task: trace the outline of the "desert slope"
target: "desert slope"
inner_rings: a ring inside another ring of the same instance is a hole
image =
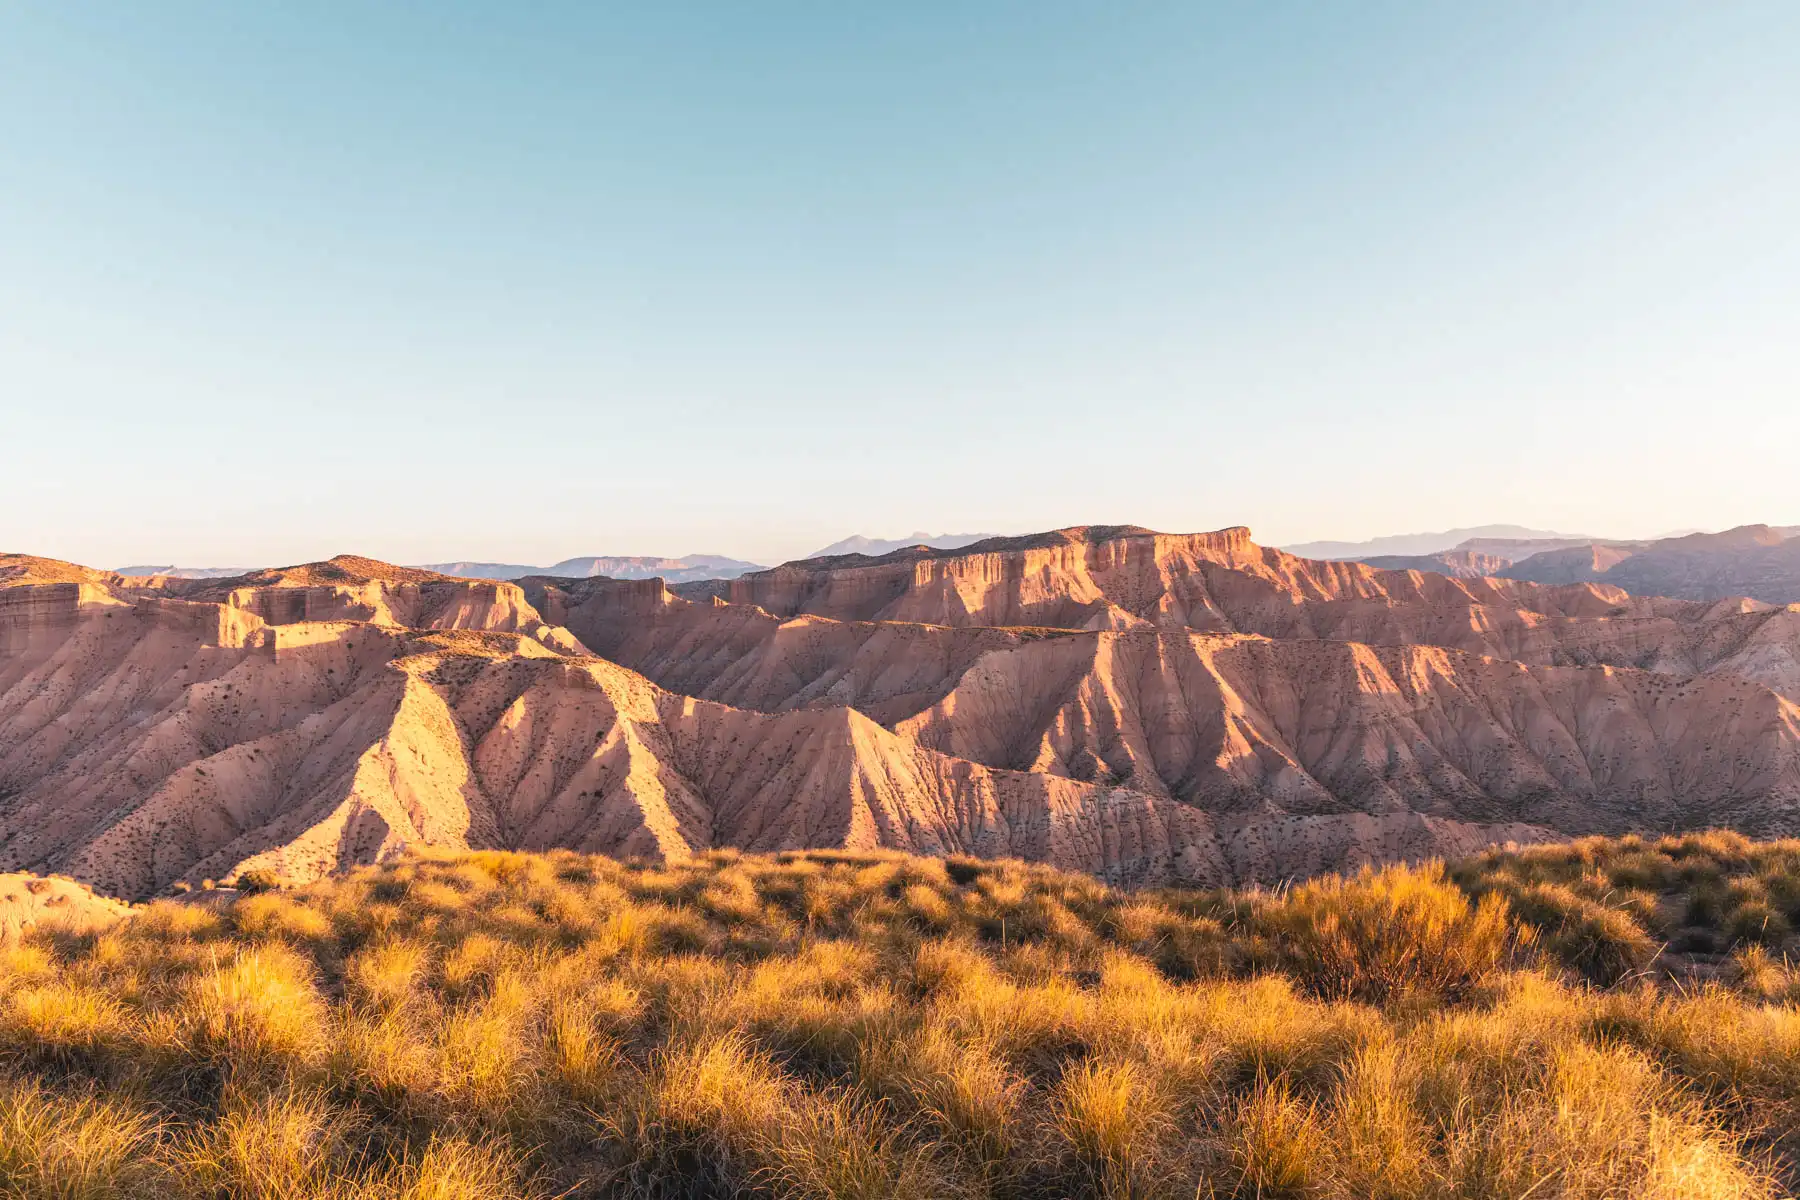
[[[916,547],[872,559],[860,555],[796,562],[728,581],[727,598],[783,616],[813,615],[842,620],[888,620],[959,626],[1042,626],[1095,630],[1152,626],[1285,637],[1339,637],[1345,628],[1408,613],[1430,623],[1481,622],[1489,611],[1569,618],[1685,612],[1690,605],[1633,597],[1616,588],[1590,584],[1549,587],[1487,577],[1453,579],[1435,573],[1379,570],[1360,563],[1306,560],[1255,543],[1242,526],[1201,534],[1168,535],[1133,527],[1077,527],[1029,537],[992,539],[953,551]]]
[[[655,581],[558,580],[525,580],[529,601],[596,652],[643,673],[672,690],[768,711],[819,703],[850,704],[887,723],[910,715],[943,695],[980,652],[1031,640],[1071,635],[1071,629],[778,616],[755,604],[685,599]],[[1708,604],[1651,602],[1598,616],[1550,616],[1535,610],[1486,605],[1419,605],[1375,600],[1318,601],[1303,605],[1302,633],[1275,633],[1284,640],[1355,642],[1370,645],[1431,645],[1538,666],[1618,666],[1675,675],[1726,674],[1754,681],[1790,699],[1800,700],[1800,607],[1780,609],[1745,601]],[[1289,631],[1300,618],[1283,618],[1274,627]],[[1139,623],[1127,628],[1187,630]]]
[[[1535,668],[1429,647],[1283,642],[1251,637],[1133,632],[1037,642],[987,654],[932,708],[898,724],[897,730],[946,753],[1013,769],[1105,781],[1181,800],[1210,811],[1417,812],[1466,820],[1513,820],[1548,825],[1570,833],[1725,823],[1774,835],[1792,832],[1800,815],[1800,707],[1736,676],[1684,679],[1610,668]]]
[[[1305,560],[1256,545],[1242,528],[1188,536],[1090,526],[947,549],[797,562],[729,582],[735,601],[683,599],[658,579],[462,579],[350,556],[218,580],[128,579],[50,560],[9,556],[0,588],[0,870],[60,871],[122,897],[263,866],[297,879],[394,856],[411,844],[587,851],[671,859],[707,849],[871,848],[1032,858],[1124,883],[1269,881],[1372,859],[1463,853],[1496,839],[1724,824],[1767,835],[1793,831],[1800,798],[1800,608],[1661,600],[1589,583],[1560,587]]]
[[[65,878],[42,877],[25,873],[0,873],[0,945],[49,919],[76,930],[90,929],[106,925],[131,911],[129,906],[109,897],[98,895],[89,887]]]
[[[246,605],[107,595],[82,604],[79,585],[49,585],[61,605],[46,620],[35,588],[7,589],[13,618],[0,667],[0,868],[66,872],[116,896],[143,897],[176,882],[264,867],[298,879],[392,856],[415,842],[457,847],[576,848],[622,855],[680,856],[702,848],[872,847],[1036,858],[1125,882],[1222,882],[1277,868],[1252,820],[1217,826],[1205,812],[1161,796],[1043,773],[1009,771],[937,753],[845,706],[765,714],[673,694],[606,660],[558,654],[534,637],[482,630],[424,631],[367,621],[267,623]],[[1352,824],[1329,820],[1289,839],[1310,858],[1339,863],[1384,856],[1397,844],[1421,855],[1542,832],[1518,826],[1489,829],[1405,818]]]

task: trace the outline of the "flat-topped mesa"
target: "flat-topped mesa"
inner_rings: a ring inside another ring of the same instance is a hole
[[[1359,563],[1306,560],[1255,543],[1244,526],[1193,534],[1163,534],[1133,526],[1078,527],[1019,538],[997,538],[952,550],[912,547],[873,559],[858,555],[795,562],[729,581],[730,600],[756,604],[782,617],[805,613],[847,620],[898,620],[950,625],[1022,625],[1085,629],[1123,629],[1148,625],[1213,632],[1253,632],[1280,637],[1358,637],[1362,630],[1337,631],[1352,611],[1367,624],[1400,607],[1461,615],[1481,606],[1553,616],[1647,615],[1667,607],[1667,602],[1635,600],[1621,590],[1601,585],[1549,588],[1488,578],[1455,579],[1414,571],[1382,571]]]
[[[1380,570],[1414,570],[1439,573],[1455,578],[1473,578],[1497,575],[1513,561],[1501,556],[1466,550],[1450,550],[1428,555],[1373,556],[1359,561]]]
[[[1224,554],[1252,547],[1251,532],[1246,526],[1234,526],[1207,533],[1168,535],[1136,525],[1094,525],[1070,527],[1026,535],[992,537],[954,547],[938,547],[923,543],[900,548],[878,556],[851,553],[791,561],[782,567],[843,568],[899,561],[953,558],[1144,538],[1172,538],[1206,543]]]

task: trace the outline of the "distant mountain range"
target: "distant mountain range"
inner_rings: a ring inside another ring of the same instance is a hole
[[[510,580],[531,576],[549,576],[565,578],[607,577],[617,579],[642,579],[659,577],[671,583],[734,578],[745,573],[764,569],[763,565],[718,555],[695,554],[674,558],[647,556],[586,556],[567,559],[547,567],[469,561],[423,564],[425,569],[460,577]]]
[[[1279,547],[1289,553],[1306,558],[1328,560],[1365,560],[1372,556],[1407,556],[1430,555],[1454,549],[1465,549],[1469,541],[1496,539],[1508,541],[1554,541],[1567,545],[1587,543],[1595,539],[1588,535],[1566,534],[1507,524],[1495,524],[1433,532],[1383,536],[1365,541],[1316,541]]]
[[[185,578],[202,579],[227,578],[247,573],[250,568],[194,568],[167,566],[134,565],[116,568],[116,573],[122,576],[160,576],[172,578]]]
[[[903,548],[919,545],[940,549],[955,549],[992,537],[1001,536],[991,532],[955,534],[934,534],[918,531],[903,539],[875,539],[860,535],[854,535],[808,554],[807,559],[830,557],[847,554],[862,554],[875,557]]]
[[[1458,578],[1492,577],[1554,585],[1604,582],[1636,595],[1708,601],[1737,595],[1776,605],[1800,603],[1800,526],[1748,525],[1717,533],[1684,533],[1642,540],[1593,538],[1502,523],[1434,532],[1379,537],[1360,542],[1320,541],[1284,547],[1290,553],[1315,560],[1356,561],[1384,570],[1421,571]],[[664,579],[670,586],[728,580],[765,569],[759,564],[718,555],[697,554],[671,558],[648,556],[581,556],[547,566],[469,561],[422,564],[424,570],[463,578],[514,580],[536,575],[563,578]],[[1001,535],[989,533],[935,534],[920,531],[901,539],[878,539],[856,534],[810,554],[808,560],[861,554],[873,558],[916,546],[947,552]],[[244,569],[136,565],[117,569],[118,576],[211,580],[247,574]]]
[[[1646,540],[1474,537],[1432,554],[1359,554],[1355,560],[1380,569],[1425,571],[1457,578],[1495,577],[1550,585],[1606,583],[1638,596],[1660,596],[1701,601],[1741,596],[1774,605],[1800,604],[1800,527],[1755,524],[1715,533],[1693,533]]]
[[[734,578],[744,573],[764,569],[760,564],[717,555],[697,554],[673,558],[646,556],[586,556],[567,559],[550,566],[468,561],[420,564],[420,569],[465,578],[511,580],[537,575],[571,578],[606,577],[621,579],[663,578],[671,583]],[[140,565],[117,568],[117,574],[124,576],[155,576],[190,579],[219,579],[248,574],[251,568],[198,568]]]
[[[1550,584],[1599,583],[1615,585],[1635,595],[1659,595],[1691,600],[1711,600],[1742,596],[1775,605],[1800,604],[1800,526],[1772,526],[1757,523],[1724,531],[1636,542],[1601,542],[1545,551],[1516,562],[1497,573],[1506,578]]]
[[[131,579],[54,559],[0,554],[0,723],[0,871],[58,872],[131,899],[260,868],[302,880],[421,847],[571,849],[653,859],[716,849],[878,848],[1035,859],[1133,885],[1280,882],[1358,862],[1464,855],[1486,842],[1722,825],[1756,836],[1791,835],[1800,812],[1800,611],[1719,594],[1800,600],[1800,539],[1769,525],[1638,544],[1592,542],[1497,563],[1542,539],[1472,536],[1456,554],[1478,577],[1307,560],[1256,544],[1243,526],[1181,535],[1110,524],[987,539],[972,547],[831,556],[715,583],[665,585],[617,575],[722,569],[718,559],[569,559],[515,585],[344,556],[225,579]],[[1555,576],[1554,586],[1495,576]]]

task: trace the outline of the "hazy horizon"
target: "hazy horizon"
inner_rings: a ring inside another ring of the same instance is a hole
[[[233,9],[180,3],[15,8],[0,16],[0,411],[12,456],[0,478],[0,547],[98,565],[265,566],[352,552],[403,562],[711,553],[773,564],[848,536],[1132,523],[1178,532],[1244,524],[1271,546],[1505,522],[1626,539],[1752,523],[1800,524],[1790,450],[1800,439],[1800,7],[1773,3],[1496,7],[986,6],[855,11],[787,4],[598,12],[589,6]]]
[[[529,566],[544,570],[581,559],[597,557],[689,559],[715,557],[754,562],[765,567],[812,557],[833,550],[830,545],[767,560],[748,560],[728,552],[701,549],[678,552],[615,554],[605,549],[532,562],[516,557],[463,555],[429,561],[415,558],[391,560],[398,565],[433,568],[455,563],[489,566]],[[1309,546],[1364,544],[1433,536],[1442,533],[1461,533],[1480,536],[1484,530],[1517,527],[1515,522],[1480,522],[1473,526],[1439,530],[1401,530],[1359,538],[1312,538],[1277,544],[1258,537],[1260,543],[1301,553]],[[192,570],[231,566],[245,570],[292,565],[304,560],[219,563],[180,562],[152,557],[141,557],[123,562],[88,562],[81,564],[115,570],[132,567]],[[1520,527],[1520,536],[1553,537],[1593,537],[1598,540],[1648,541],[1700,533],[1716,533],[1724,530],[1686,527],[1630,535],[1578,530],[1538,530]],[[980,537],[1011,537],[1048,531],[1060,527],[1048,526],[1032,529],[982,533]],[[908,534],[889,537],[874,536],[868,540],[904,544],[913,540]],[[974,540],[974,536],[947,532],[926,534],[921,540],[954,537]],[[1209,532],[1220,526],[1189,530],[1157,530],[1163,533]],[[359,554],[353,546],[333,553]],[[833,542],[843,542],[864,534],[850,534]],[[20,548],[0,547],[0,552],[18,552]],[[326,553],[308,561],[318,561],[334,556]],[[1745,524],[1776,524],[1768,522],[1750,522]],[[1508,532],[1488,536],[1512,536]]]

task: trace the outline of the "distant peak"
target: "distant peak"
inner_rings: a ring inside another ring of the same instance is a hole
[[[907,537],[898,539],[882,539],[856,534],[806,555],[807,559],[826,558],[854,554],[878,557],[899,550],[922,546],[934,549],[954,549],[999,536],[991,532],[953,534],[947,533],[933,534],[923,531],[915,531]]]

